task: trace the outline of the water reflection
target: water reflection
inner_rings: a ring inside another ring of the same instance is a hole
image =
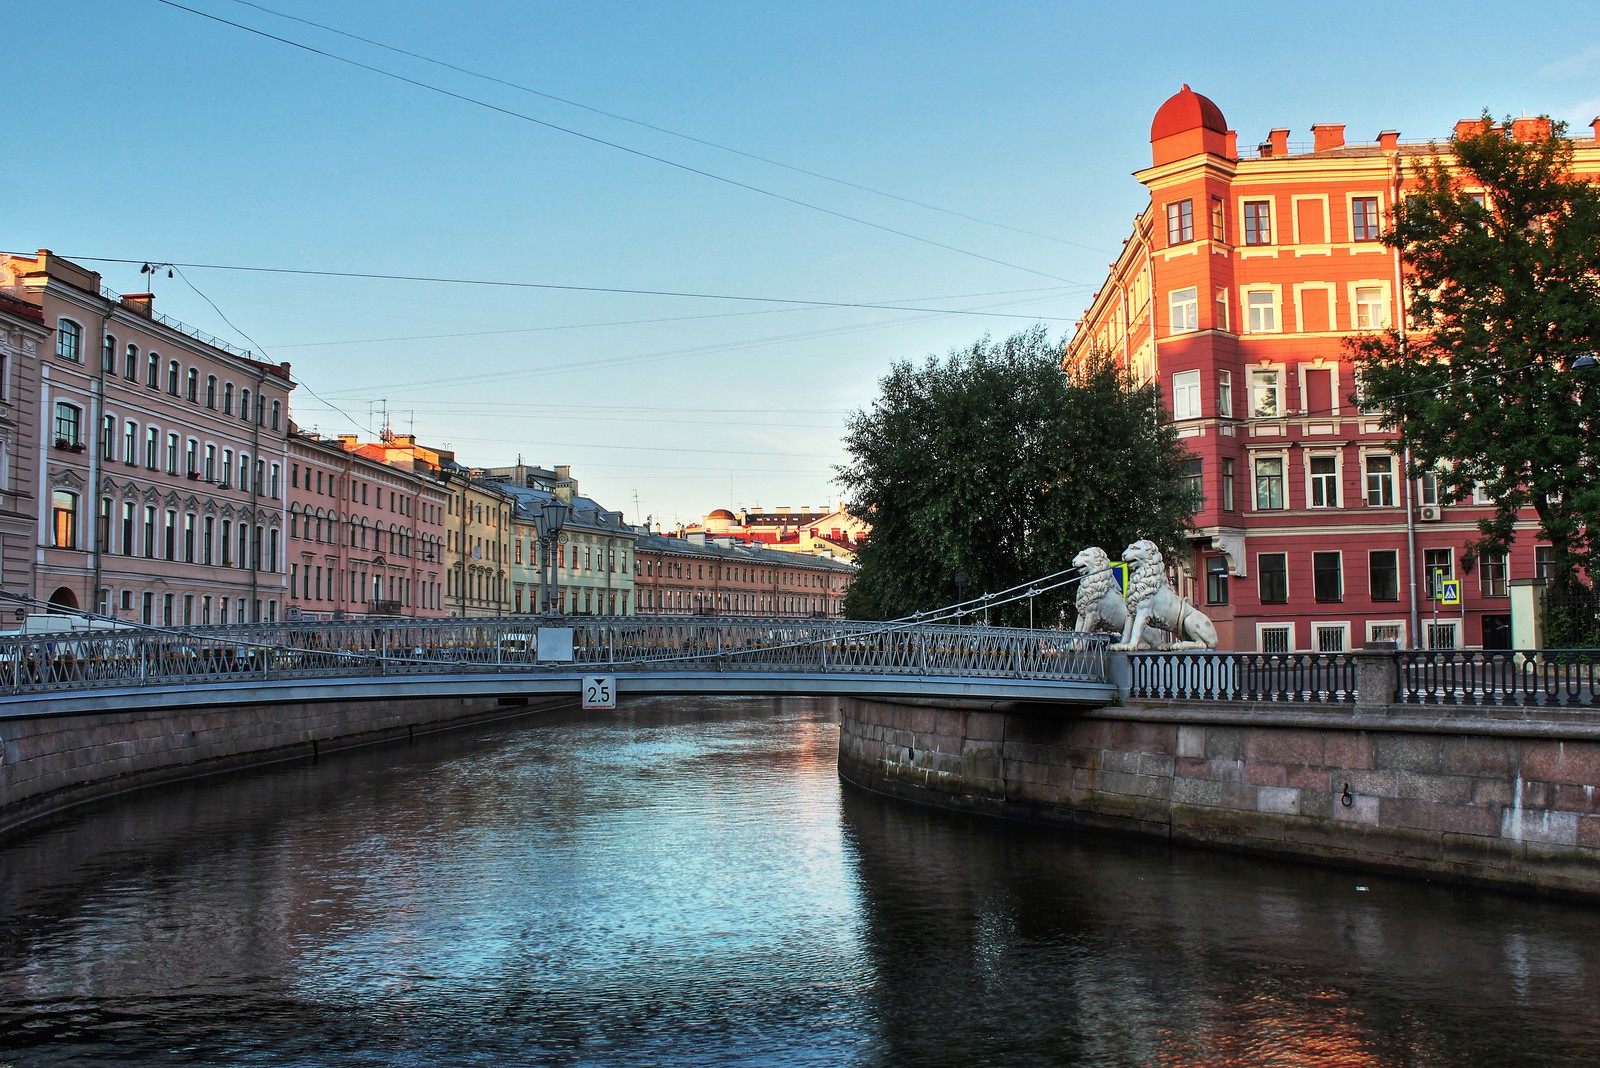
[[[1600,923],[1589,910],[1167,849],[950,816],[839,788],[833,723],[820,705],[732,702],[638,706],[614,718],[555,721],[476,731],[127,797],[0,848],[0,1064],[191,1063],[236,1065],[639,1064],[882,1065],[1484,1065],[1520,1062],[1594,1064]]]

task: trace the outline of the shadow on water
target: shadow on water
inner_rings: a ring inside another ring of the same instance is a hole
[[[845,786],[841,821],[860,879],[864,935],[876,971],[874,1018],[884,1021],[882,1065],[1475,1065],[1600,1063],[1600,916],[1578,907],[1121,839],[1092,836],[920,809]]]

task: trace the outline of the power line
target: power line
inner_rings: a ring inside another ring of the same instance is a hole
[[[1004,267],[1063,282],[1072,281],[1052,274],[1005,261],[877,223],[782,194],[559,125],[482,100],[237,22],[170,0],[155,0],[155,2],[237,29],[444,96],[680,170],[880,231]]]
[[[1003,230],[1086,250],[1112,254],[1109,250],[997,222],[892,193],[780,161],[569,99],[496,76],[483,73],[367,37],[273,9],[249,0],[232,0],[237,3],[286,20],[296,22],[381,49],[591,113],[715,149],[768,165],[917,207]]]
[[[689,299],[701,299],[811,307],[909,312],[942,315],[956,315],[1059,322],[1073,322],[1074,318],[972,310],[913,307],[884,303],[826,301],[682,291],[651,290],[440,276],[405,275],[368,272],[322,270],[208,263],[177,263],[170,266],[235,272],[384,281],[394,281],[635,296],[650,296]],[[142,259],[73,255],[71,259],[91,262],[126,264],[148,262]],[[161,4],[171,0],[155,0]]]

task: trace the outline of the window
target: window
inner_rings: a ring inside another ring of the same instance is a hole
[[[1264,604],[1280,604],[1288,602],[1287,557],[1284,553],[1258,554],[1257,561],[1258,581],[1260,601]]]
[[[187,401],[194,403],[198,401],[198,370],[194,368],[189,368],[186,374],[185,396]]]
[[[205,403],[207,408],[214,409],[217,407],[217,379],[215,375],[208,375],[206,385],[206,398]]]
[[[163,543],[163,558],[169,561],[175,560],[176,556],[178,529],[177,511],[168,508],[165,512],[165,519]]]
[[[1399,646],[1403,646],[1405,633],[1405,621],[1393,620],[1387,621],[1368,621],[1367,626],[1367,642],[1392,642]]]
[[[54,434],[57,445],[76,446],[81,444],[80,432],[82,411],[77,406],[64,402],[58,402],[55,407]]]
[[[276,430],[280,429],[282,408],[281,401],[273,400],[271,407],[271,429]]]
[[[74,362],[82,362],[82,328],[72,320],[62,319],[58,323],[56,338],[56,354],[58,358]]]
[[[167,390],[170,395],[175,396],[179,395],[180,366],[177,360],[170,360],[168,366],[168,379]]]
[[[1220,369],[1217,373],[1217,415],[1221,418],[1233,418],[1232,388],[1231,371]]]
[[[1225,557],[1217,556],[1208,558],[1206,564],[1206,600],[1209,605],[1228,605],[1228,575]]]
[[[242,389],[240,396],[240,415],[241,419],[248,421],[250,417],[250,410],[251,394],[249,389]]]
[[[1382,452],[1370,452],[1365,455],[1366,504],[1370,507],[1391,507],[1395,504],[1393,461],[1392,455]]]
[[[1215,316],[1214,327],[1219,330],[1229,331],[1229,299],[1227,287],[1218,287],[1215,292]]]
[[[159,354],[153,351],[148,354],[146,368],[146,384],[148,388],[159,389],[160,361]]]
[[[216,481],[216,445],[208,443],[205,447],[204,454],[204,465],[203,476],[205,481],[211,483]]]
[[[1308,498],[1309,506],[1315,508],[1337,508],[1339,504],[1339,484],[1338,459],[1334,456],[1312,456],[1309,461],[1310,483]]]
[[[1245,294],[1247,323],[1247,330],[1252,333],[1278,332],[1278,302],[1277,293],[1270,291],[1250,291]]]
[[[1367,330],[1378,330],[1387,326],[1387,304],[1384,289],[1379,286],[1362,286],[1354,288],[1354,313],[1356,329]]]
[[[1370,391],[1359,368],[1357,368],[1355,377],[1358,411],[1362,414],[1382,414],[1383,408],[1370,398]]]
[[[1197,511],[1204,505],[1204,496],[1202,470],[1202,459],[1194,458],[1184,462],[1180,474],[1181,482],[1190,502],[1190,508]]]
[[[1198,331],[1198,304],[1197,289],[1193,287],[1172,291],[1170,295],[1171,325],[1171,334]]]
[[[1235,489],[1234,484],[1235,474],[1234,459],[1230,457],[1221,458],[1222,510],[1233,511],[1235,507]]]
[[[1225,223],[1225,211],[1223,198],[1214,196],[1210,200],[1210,212],[1211,238],[1216,241],[1226,242]]]
[[[180,440],[178,433],[169,433],[167,437],[166,450],[166,470],[168,474],[176,476],[179,472],[179,462]]]
[[[1313,623],[1313,636],[1317,652],[1344,652],[1348,644],[1349,623]]]
[[[58,490],[53,492],[51,508],[52,526],[52,543],[54,547],[65,549],[78,549],[78,496],[70,491]]]
[[[1433,621],[1425,624],[1427,635],[1427,647],[1432,650],[1451,650],[1458,647],[1457,637],[1458,621]]]
[[[96,552],[105,553],[110,551],[110,540],[113,523],[113,515],[114,501],[108,497],[103,497],[100,501],[99,511],[94,532]],[[105,614],[104,607],[101,614]]]
[[[117,339],[108,334],[104,336],[102,356],[102,371],[108,375],[114,375],[116,371],[117,347]]]
[[[1245,245],[1268,245],[1272,243],[1271,230],[1271,201],[1247,201],[1244,206],[1245,220]]]
[[[101,437],[101,457],[108,462],[115,458],[117,420],[114,415],[105,415],[102,420]]]
[[[233,394],[234,390],[233,383],[224,383],[223,390],[222,413],[231,415],[233,410]]]
[[[135,551],[135,518],[134,514],[135,506],[132,502],[123,502],[121,508],[121,553],[125,556],[133,556]]]
[[[1286,653],[1293,650],[1293,624],[1280,624],[1264,625],[1258,624],[1257,629],[1259,650],[1264,653]]]
[[[126,346],[125,355],[124,378],[129,381],[138,381],[139,351],[137,345],[130,343]]]
[[[1441,582],[1454,579],[1454,562],[1451,549],[1447,548],[1424,549],[1424,561],[1426,588],[1428,597],[1435,598],[1441,595]]]
[[[199,446],[197,440],[193,438],[188,438],[185,453],[185,470],[187,474],[199,475],[199,469],[198,463],[198,450]]]
[[[159,463],[160,441],[160,430],[156,427],[152,426],[147,428],[144,452],[144,466],[149,470],[154,471],[158,469]]]
[[[1200,383],[1200,372],[1196,370],[1177,373],[1172,376],[1174,418],[1179,420],[1199,418],[1201,414]]]
[[[1313,553],[1313,582],[1315,599],[1319,602],[1337,602],[1342,600],[1342,554],[1337,551]]]
[[[1193,203],[1191,199],[1169,203],[1166,207],[1169,245],[1189,242],[1193,240]]]
[[[157,508],[151,504],[144,507],[142,532],[143,538],[142,545],[144,558],[151,559],[155,558],[156,538],[156,522]]]
[[[1278,418],[1284,413],[1282,371],[1269,369],[1254,369],[1249,372],[1250,378],[1250,418]]]
[[[1259,457],[1254,461],[1257,510],[1276,510],[1285,508],[1283,470],[1284,460],[1280,457]]]
[[[1535,576],[1548,582],[1554,577],[1554,560],[1552,547],[1547,545],[1535,546]]]
[[[1378,197],[1357,197],[1351,201],[1352,223],[1352,241],[1376,241],[1380,238],[1379,230]]]
[[[1369,550],[1369,593],[1372,601],[1399,601],[1399,593],[1398,553],[1394,550]]]
[[[1509,593],[1507,578],[1508,574],[1508,557],[1503,554],[1479,554],[1479,566],[1480,592],[1487,597],[1507,597]]]

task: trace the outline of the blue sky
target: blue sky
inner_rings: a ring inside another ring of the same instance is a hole
[[[1543,4],[1519,24],[1499,8],[1468,4],[1311,5],[818,3],[586,4],[180,0],[214,19],[155,0],[61,0],[7,6],[9,196],[0,209],[0,247],[13,252],[45,247],[101,270],[113,290],[141,291],[143,261],[274,269],[271,273],[194,266],[155,281],[158,311],[295,367],[297,422],[326,433],[375,433],[384,420],[477,465],[571,463],[586,492],[629,516],[672,524],[716,508],[827,503],[846,413],[870,405],[889,365],[1045,321],[1058,336],[1080,315],[1139,207],[1152,113],[1184,81],[1217,102],[1245,145],[1279,125],[1305,141],[1314,122],[1346,122],[1349,139],[1447,137],[1454,122],[1481,112],[1551,114],[1583,133],[1600,108],[1600,58],[1589,4]],[[294,270],[522,283],[502,286],[311,276]],[[216,21],[231,21],[414,81],[422,87]],[[292,20],[298,18],[437,61],[428,62]],[[917,311],[783,304],[897,304]]]

